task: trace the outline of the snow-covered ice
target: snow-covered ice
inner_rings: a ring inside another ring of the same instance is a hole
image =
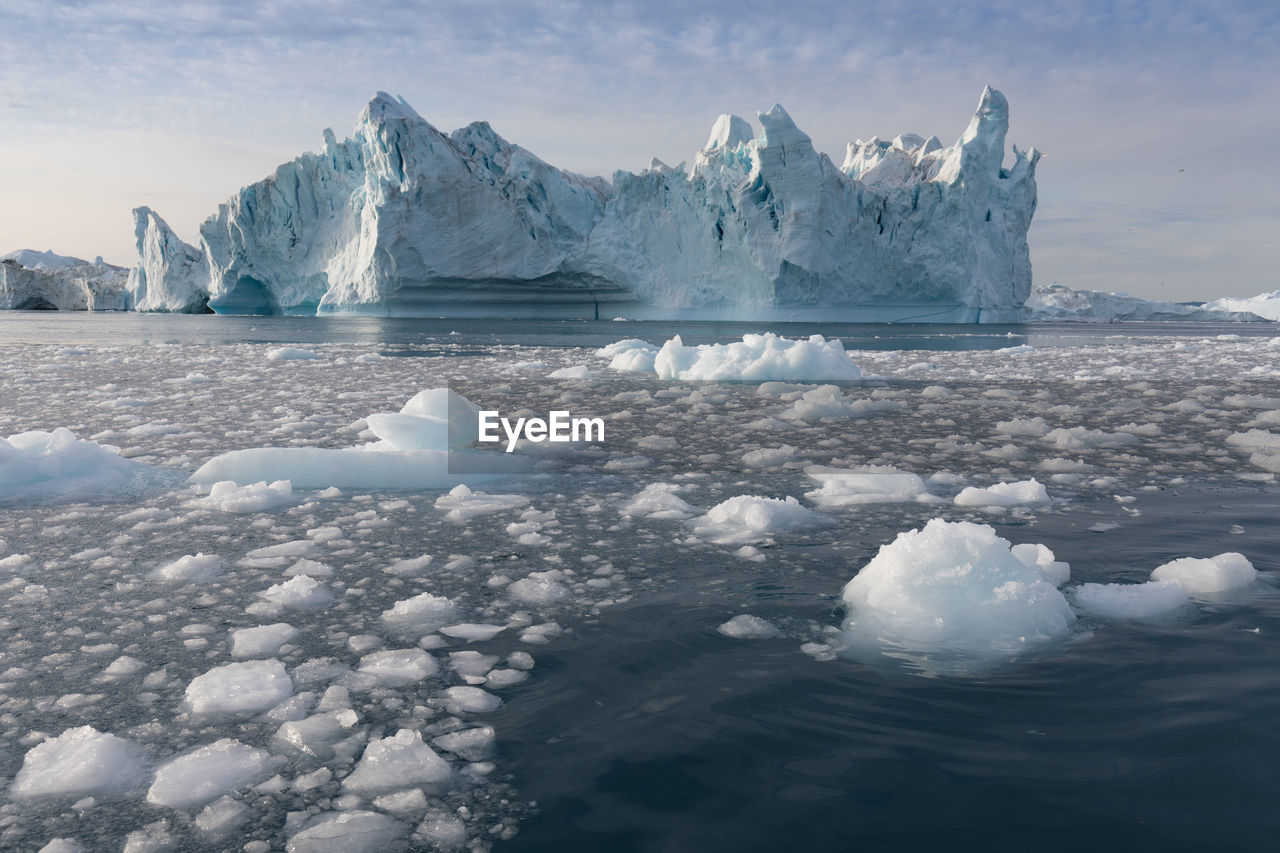
[[[997,658],[1018,654],[1030,646],[1067,635],[1076,619],[1066,599],[1035,565],[1029,566],[1011,552],[1011,544],[986,525],[932,519],[922,528],[900,534],[894,541],[881,547],[876,556],[844,587],[843,598],[848,611],[842,627],[847,642],[852,650],[892,648],[947,657]]]
[[[1190,595],[1198,596],[1218,594],[1252,584],[1259,575],[1249,559],[1242,554],[1232,551],[1207,558],[1182,558],[1163,564],[1152,571],[1151,576],[1154,581],[1170,581],[1176,583]]]
[[[26,754],[10,789],[10,795],[18,799],[33,799],[47,797],[81,797],[87,795],[120,795],[138,781],[141,770],[141,754],[136,745],[116,735],[99,731],[88,725],[69,729],[31,748]]]

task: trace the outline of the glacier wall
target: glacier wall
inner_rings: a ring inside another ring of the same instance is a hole
[[[361,313],[401,315],[590,316],[604,309],[610,316],[1015,322],[1030,291],[1031,272],[1026,235],[1036,204],[1036,151],[1013,150],[1012,165],[1003,167],[1009,108],[1003,95],[988,87],[967,129],[951,147],[911,134],[851,143],[841,167],[819,151],[779,105],[759,115],[760,133],[739,116],[721,115],[690,169],[654,163],[642,173],[617,172],[611,182],[557,169],[478,122],[446,136],[400,100],[380,92],[364,109],[350,138],[340,141],[326,129],[324,147],[280,166],[272,176],[238,191],[201,225],[196,246],[185,244],[149,207],[134,210],[139,263],[130,276],[130,290],[138,310],[270,314]]]

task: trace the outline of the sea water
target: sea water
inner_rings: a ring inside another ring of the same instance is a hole
[[[327,831],[348,846],[541,850],[842,849],[1268,849],[1280,824],[1272,802],[1280,787],[1280,711],[1277,483],[1265,455],[1229,438],[1280,429],[1280,353],[1271,324],[988,327],[271,318],[14,314],[0,316],[0,436],[60,427],[119,450],[147,473],[93,492],[15,496],[0,503],[0,757],[0,847],[33,850],[58,837],[95,849],[300,849]],[[1149,621],[1081,616],[1067,635],[994,660],[970,661],[890,646],[870,657],[841,649],[841,589],[885,544],[936,517],[987,524],[1012,543],[1043,543],[1072,568],[1066,592],[1083,583],[1137,583],[1173,559],[1241,552],[1260,573],[1258,582]],[[257,447],[348,447],[370,439],[364,418],[441,385],[503,412],[566,410],[605,420],[603,442],[525,449],[534,471],[468,495],[435,490],[260,490],[239,502],[216,501],[184,479],[217,453]],[[715,344],[767,329],[789,337],[838,336],[865,376],[833,391],[849,415],[805,418],[797,405],[821,383],[669,382],[609,370],[595,349],[623,338]],[[929,499],[819,505],[803,496],[820,486],[807,467],[887,466],[922,477]],[[707,533],[701,513],[737,495],[797,499],[826,523]],[[84,727],[120,739],[93,753],[107,764],[78,791],[35,773],[66,732]],[[956,505],[961,489],[1034,479],[1044,484],[1050,503],[993,507]],[[627,509],[655,483],[691,509],[650,513]],[[727,637],[718,627],[744,613],[769,623],[772,637]],[[591,378],[554,380],[550,372],[583,365]],[[417,734],[448,767],[421,759]],[[270,357],[287,346],[313,357]],[[208,794],[179,793],[210,779]]]

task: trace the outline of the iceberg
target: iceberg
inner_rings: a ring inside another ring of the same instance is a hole
[[[1028,322],[1070,322],[1107,323],[1127,321],[1159,321],[1224,322],[1257,321],[1267,319],[1261,312],[1266,310],[1264,296],[1252,300],[1219,300],[1205,304],[1148,300],[1126,294],[1072,289],[1059,284],[1034,285],[1024,307],[1023,321]],[[1280,318],[1280,299],[1271,308]]]
[[[987,87],[966,132],[950,147],[914,134],[850,143],[841,167],[817,150],[780,105],[758,114],[759,133],[742,117],[721,115],[690,169],[654,163],[640,174],[618,171],[611,181],[561,170],[498,135],[485,121],[443,134],[399,98],[378,92],[344,141],[326,129],[322,150],[302,155],[231,197],[201,225],[195,245],[184,243],[150,207],[134,210],[138,264],[128,278],[131,298],[139,310],[265,314],[345,313],[412,316],[599,316],[602,303],[616,316],[831,320],[833,309],[848,320],[1016,321],[1031,287],[1031,272],[1026,235],[1037,202],[1034,174],[1039,152],[1014,149],[1011,165],[1003,166],[1009,107],[1003,95]]]
[[[91,262],[74,257],[59,255],[49,251],[17,250],[0,257],[0,310],[126,310],[130,307],[127,286],[129,270],[106,263],[100,257]]]
[[[1204,309],[1210,310],[1237,313],[1244,312],[1272,321],[1280,321],[1280,289],[1248,298],[1227,297],[1218,299],[1205,304]]]

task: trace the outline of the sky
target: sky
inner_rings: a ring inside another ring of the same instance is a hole
[[[556,166],[588,174],[641,170],[655,156],[670,164],[692,159],[720,112],[750,119],[776,102],[839,164],[849,140],[914,132],[952,142],[962,133],[986,84],[1003,91],[1011,105],[1010,142],[1044,152],[1038,168],[1039,205],[1029,235],[1035,281],[1174,300],[1201,300],[1280,289],[1280,158],[1272,152],[1280,129],[1280,4],[1265,2],[912,2],[603,2],[408,2],[404,0],[223,2],[0,0],[0,251],[27,247],[130,265],[136,260],[131,208],[150,205],[188,241],[219,203],[299,153],[320,148],[324,127],[347,136],[364,104],[378,89],[401,95],[435,126],[447,131],[479,119]]]

